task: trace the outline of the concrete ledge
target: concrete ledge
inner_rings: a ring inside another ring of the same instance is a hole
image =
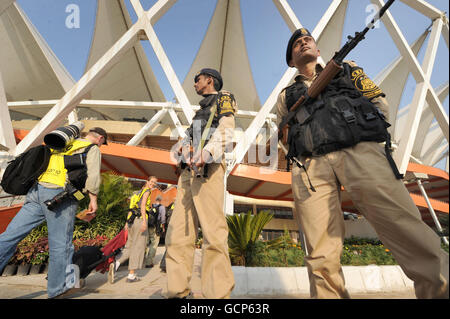
[[[241,267],[233,266],[232,268],[235,278],[235,288],[230,296],[275,295],[286,295],[309,294],[309,281],[306,267]],[[382,292],[386,293],[397,292],[401,292],[413,289],[413,282],[406,277],[399,265],[387,266],[368,265],[370,266],[343,266],[343,270],[346,286],[350,294],[355,293],[373,293]]]

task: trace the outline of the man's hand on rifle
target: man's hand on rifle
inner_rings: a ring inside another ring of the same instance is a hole
[[[203,152],[197,152],[192,158],[190,163],[190,167],[192,167],[194,165],[198,167],[199,168],[203,167],[206,163],[210,162],[211,155],[208,151],[204,150],[201,151]]]

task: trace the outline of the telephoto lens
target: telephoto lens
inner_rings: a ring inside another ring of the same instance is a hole
[[[44,139],[44,143],[51,148],[57,150],[62,150],[75,139],[79,137],[81,132],[84,128],[84,123],[78,121],[66,126],[57,128],[57,129],[45,135]]]

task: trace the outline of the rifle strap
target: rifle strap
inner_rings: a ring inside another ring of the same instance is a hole
[[[217,103],[212,107],[211,108],[211,112],[206,125],[203,132],[200,143],[199,148],[200,152],[203,149],[204,145],[209,133],[209,131],[217,109]]]
[[[385,151],[386,157],[391,167],[396,178],[397,179],[403,179],[404,175],[399,172],[396,164],[391,155],[391,138],[389,132],[387,135],[385,146]]]

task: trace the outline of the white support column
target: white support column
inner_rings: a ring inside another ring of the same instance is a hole
[[[275,105],[279,94],[283,88],[287,86],[297,71],[297,70],[293,68],[289,68],[285,73],[280,81],[274,89],[258,113],[255,117],[252,122],[243,135],[241,140],[236,144],[234,151],[234,162],[232,165],[231,170],[239,163],[241,162],[249,148],[253,142],[255,140],[260,129],[264,124],[267,117]]]
[[[256,138],[259,131],[264,124],[266,119],[269,115],[275,105],[279,94],[283,88],[287,86],[294,77],[297,72],[296,68],[289,68],[278,83],[248,128],[243,136],[243,139],[238,142],[234,150],[234,161],[230,168],[232,170],[237,164],[241,162],[252,143]],[[286,0],[272,0],[291,30],[292,31],[302,27],[302,26],[289,5]],[[339,6],[342,0],[334,0],[312,33],[314,38],[318,39],[324,30],[326,26]],[[323,60],[320,56],[318,60],[320,64],[325,65]]]
[[[138,18],[140,18],[145,12],[140,1],[141,0],[130,0],[131,3],[135,11]]]
[[[423,109],[424,109],[427,96],[429,90],[434,90],[430,86],[429,81],[432,72],[442,27],[442,19],[438,19],[434,21],[425,56],[422,69],[424,73],[424,77],[422,81],[417,84],[407,122],[409,126],[409,129],[404,131],[398,148],[394,155],[396,162],[401,173],[406,172],[412,150],[419,125]],[[434,113],[436,106],[434,99],[430,99],[432,103],[429,104]]]
[[[12,159],[12,155],[16,146],[15,139],[9,111],[1,73],[0,74],[0,132],[0,181],[7,166],[7,162]]]
[[[147,20],[144,24],[144,29],[156,55],[162,67],[171,86],[180,105],[182,106],[183,112],[189,124],[191,124],[194,113],[191,108],[191,105],[182,87],[170,62],[157,36],[151,23]]]
[[[0,145],[1,145],[9,149],[10,153],[14,151],[16,144],[14,134],[7,102],[6,95],[4,88],[1,71],[0,74],[0,115],[1,113],[0,120]]]
[[[444,22],[443,30],[442,31],[442,35],[446,43],[448,49],[449,47],[449,22],[448,18],[444,15],[442,18]]]
[[[19,154],[31,147],[41,143],[45,134],[58,127],[65,118],[90,91],[102,76],[106,74],[135,43],[138,39],[138,34],[142,29],[142,25],[139,21],[128,30],[82,77],[74,86],[71,90],[66,93],[58,102],[41,120],[20,143],[16,148],[15,155]]]
[[[430,166],[433,166],[443,159],[448,156],[448,144],[447,145],[443,145],[438,149],[433,157],[430,162]],[[447,150],[446,152],[443,151]]]
[[[425,1],[421,0],[400,0],[404,3],[419,12],[433,20],[440,17],[440,16],[444,13],[439,10]]]
[[[286,0],[273,0],[274,5],[276,6],[281,15],[288,26],[291,32],[293,32],[298,29],[302,27],[298,19],[290,6],[287,2]]]
[[[449,172],[449,154],[447,153],[446,159],[446,163],[445,170],[448,174]]]
[[[158,0],[146,13],[147,17],[150,21],[151,25],[154,25],[160,18],[162,16],[170,9],[177,0]]]
[[[179,137],[183,138],[186,136],[185,131],[182,126],[178,118],[176,113],[173,108],[174,107],[170,107],[168,110],[169,116],[171,117],[172,121],[174,124]]]
[[[145,124],[145,126],[126,144],[129,145],[135,146],[137,145],[147,136],[150,131],[154,126],[156,124],[162,119],[167,112],[167,110],[165,109],[161,109],[154,115],[150,121]]]

